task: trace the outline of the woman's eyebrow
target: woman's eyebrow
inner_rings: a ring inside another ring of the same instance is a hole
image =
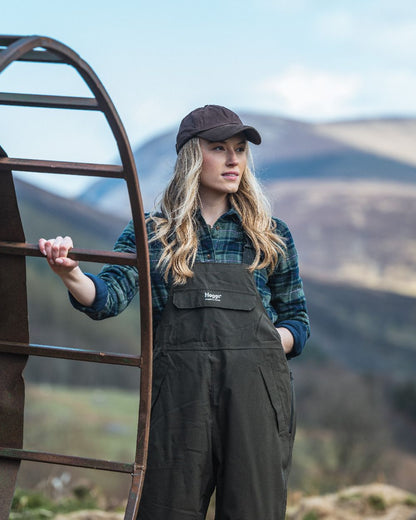
[[[223,140],[225,141],[210,141],[211,144],[227,144],[227,140]],[[242,144],[246,144],[247,142],[248,141],[244,139],[237,143],[236,144],[237,146]]]

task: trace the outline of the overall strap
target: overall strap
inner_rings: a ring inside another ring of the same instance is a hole
[[[253,263],[255,256],[255,250],[249,237],[245,234],[243,249],[242,263],[249,265]]]

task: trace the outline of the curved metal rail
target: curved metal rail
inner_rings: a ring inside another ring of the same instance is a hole
[[[16,36],[0,35],[0,73],[9,65],[16,61],[59,63],[70,65],[77,71],[91,90],[93,97],[72,97],[28,94],[24,93],[0,93],[0,104],[7,105],[61,109],[94,110],[103,112],[116,141],[122,165],[107,165],[9,158],[0,147],[0,268],[19,287],[13,291],[11,285],[1,283],[0,299],[7,297],[7,315],[14,318],[4,320],[0,326],[0,379],[7,374],[0,383],[0,413],[10,418],[9,423],[4,422],[0,433],[0,465],[2,476],[0,480],[0,497],[4,507],[8,509],[20,460],[28,460],[131,473],[132,479],[124,520],[131,520],[137,515],[146,466],[150,417],[152,369],[152,332],[150,270],[144,212],[133,154],[124,128],[115,107],[99,79],[89,65],[67,46],[53,39],[42,36]],[[26,244],[20,220],[12,177],[12,170],[32,172],[45,172],[121,178],[126,181],[129,195],[136,240],[137,255],[101,251],[71,250],[70,257],[92,262],[136,265],[139,274],[140,310],[141,334],[140,338],[141,350],[140,356],[99,352],[80,349],[30,344],[27,323],[25,256],[39,256],[38,248],[31,244]],[[42,452],[22,450],[22,435],[24,395],[22,372],[28,355],[44,356],[133,366],[141,368],[137,437],[135,460],[130,464],[74,457]],[[3,406],[2,397],[9,400],[11,387],[15,401],[11,407]]]

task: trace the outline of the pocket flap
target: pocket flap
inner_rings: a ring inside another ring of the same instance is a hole
[[[237,310],[250,311],[256,306],[256,294],[252,293],[234,291],[219,289],[189,289],[187,290],[176,290],[173,295],[173,302],[176,307],[180,309],[186,309],[206,307],[212,307]]]

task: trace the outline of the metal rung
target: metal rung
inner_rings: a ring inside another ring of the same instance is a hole
[[[14,448],[0,447],[0,457],[14,459],[63,465],[80,467],[101,470],[133,474],[136,469],[134,464],[79,457],[68,456],[59,454],[38,451],[18,449]]]
[[[18,57],[17,61],[31,61],[35,62],[58,63],[66,63],[65,59],[52,52],[48,50],[36,50],[34,49],[29,51],[19,58]],[[11,36],[5,35],[0,37],[0,48],[0,52],[7,50],[7,47],[23,37],[19,36]]]
[[[7,46],[22,38],[22,36],[10,35],[1,35],[0,38],[0,46]]]
[[[44,95],[28,94],[14,93],[0,92],[0,105],[19,106],[31,107],[54,108],[88,110],[101,110],[95,98],[58,96]]]
[[[59,347],[46,345],[30,344],[0,340],[0,352],[5,353],[27,355],[32,355],[44,357],[84,361],[99,363],[127,366],[141,367],[142,363],[141,356],[126,354],[121,354],[74,348],[66,347]]]
[[[20,159],[16,158],[2,157],[0,160],[0,171],[8,171],[12,170],[30,172],[55,173],[60,173],[72,175],[89,176],[96,176],[114,178],[124,178],[124,174],[122,166],[118,165],[113,165],[89,163],[84,163],[60,161],[53,161],[29,159]]]
[[[112,251],[105,251],[81,249],[77,249],[73,248],[68,254],[68,257],[77,260],[89,262],[120,265],[136,265],[137,259],[136,254],[132,253],[127,253]],[[14,242],[0,241],[0,253],[12,255],[39,257],[45,258],[43,254],[40,251],[38,245],[21,242]]]
[[[41,62],[46,63],[67,63],[64,59],[49,51],[39,51],[33,50],[28,52],[18,59],[17,61]]]

